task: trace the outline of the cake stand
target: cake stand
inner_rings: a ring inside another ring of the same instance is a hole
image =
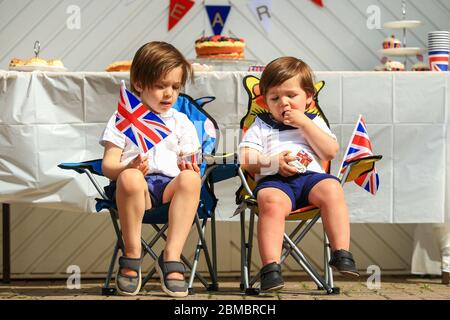
[[[410,56],[416,56],[421,54],[426,51],[424,48],[414,47],[407,47],[407,43],[406,30],[415,28],[421,25],[423,23],[418,20],[406,20],[406,2],[402,0],[402,11],[403,19],[396,21],[392,21],[384,23],[383,28],[388,29],[403,29],[402,43],[402,47],[398,48],[394,48],[382,49],[378,52],[384,56],[404,56],[404,61],[405,69],[406,71],[407,57]]]

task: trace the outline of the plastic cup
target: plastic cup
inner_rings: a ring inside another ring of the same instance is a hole
[[[446,50],[430,50],[429,48],[428,54],[430,70],[433,71],[448,71],[449,51],[448,47]]]
[[[178,164],[182,162],[183,161],[187,163],[192,163],[201,164],[202,162],[202,152],[200,148],[199,150],[193,151],[195,152],[185,153],[179,154],[177,158],[177,162]]]

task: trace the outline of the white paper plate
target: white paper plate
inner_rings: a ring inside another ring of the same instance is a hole
[[[380,53],[384,55],[391,56],[404,56],[421,54],[421,53],[425,52],[425,49],[420,48],[416,47],[405,47],[401,48],[393,48],[383,49],[379,50]]]
[[[27,72],[38,71],[57,72],[63,72],[67,71],[67,68],[63,67],[55,66],[29,66],[23,65],[25,66],[9,67],[9,70],[14,71],[23,71]]]
[[[383,27],[387,29],[396,29],[409,28],[413,28],[417,27],[422,24],[422,22],[417,20],[401,20],[397,21],[393,21],[384,23]]]

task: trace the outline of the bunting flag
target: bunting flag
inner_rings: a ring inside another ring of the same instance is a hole
[[[322,2],[322,0],[310,0],[313,2],[317,5],[321,7],[325,7],[324,6]]]
[[[223,29],[227,18],[229,14],[231,7],[230,5],[207,5],[205,6],[208,16],[214,35],[221,35]]]
[[[257,19],[261,24],[266,32],[268,33],[270,29],[271,21],[271,14],[272,0],[251,0],[248,4],[252,13],[256,16]]]
[[[194,5],[194,1],[192,0],[171,0],[170,2],[169,13],[168,30],[170,31],[184,16],[192,7]]]

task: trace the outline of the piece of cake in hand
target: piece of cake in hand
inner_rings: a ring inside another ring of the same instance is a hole
[[[241,38],[234,38],[226,36],[214,35],[216,36],[204,37],[200,38],[195,41],[195,47],[197,58],[215,58],[238,59],[243,59],[244,57],[245,41]]]

